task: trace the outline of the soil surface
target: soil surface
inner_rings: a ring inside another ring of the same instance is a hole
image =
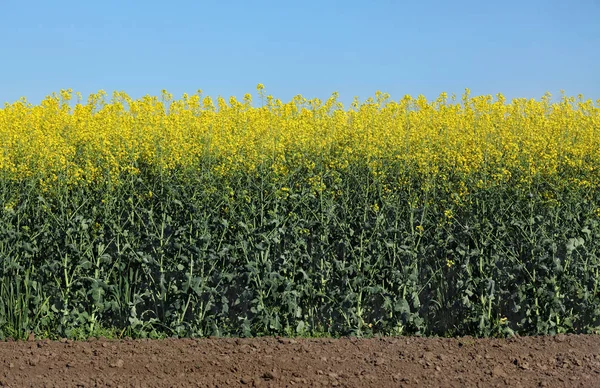
[[[17,387],[217,387],[253,386],[268,387],[336,386],[341,387],[486,387],[502,386],[519,387],[600,387],[600,336],[559,335],[554,337],[524,337],[508,339],[438,338],[416,338],[412,337],[371,339],[295,339],[281,338],[223,339],[111,340],[99,339],[82,342],[38,340],[0,343],[0,386]]]

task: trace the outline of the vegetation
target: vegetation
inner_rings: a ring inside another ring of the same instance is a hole
[[[516,99],[508,103],[502,95],[470,97],[468,89],[460,101],[443,94],[434,102],[408,96],[397,102],[384,93],[345,109],[334,94],[326,102],[297,96],[286,104],[267,95],[259,84],[260,107],[254,107],[250,94],[241,101],[184,95],[179,101],[167,93],[135,100],[118,92],[108,102],[103,91],[74,103],[70,89],[51,96],[36,106],[23,99],[0,109],[0,337],[24,338],[31,332],[43,337],[107,335],[141,337],[182,336],[331,335],[460,335],[491,336],[597,332],[600,328],[600,152],[600,102],[563,96],[561,101]]]

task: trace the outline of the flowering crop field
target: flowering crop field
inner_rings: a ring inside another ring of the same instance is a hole
[[[210,97],[185,95],[177,101],[165,91],[160,98],[147,96],[134,101],[123,93],[115,93],[108,103],[103,92],[90,96],[86,104],[68,105],[72,98],[71,90],[47,98],[37,107],[22,101],[6,105],[0,112],[0,137],[3,151],[0,155],[0,169],[3,179],[13,181],[36,179],[46,188],[54,185],[117,184],[125,173],[139,174],[141,168],[165,171],[193,170],[223,176],[242,171],[251,174],[265,174],[265,168],[280,181],[302,168],[314,172],[318,163],[323,170],[315,173],[311,181],[316,190],[324,190],[317,181],[326,171],[345,171],[358,162],[367,164],[374,178],[386,180],[393,191],[407,183],[401,179],[416,174],[447,182],[459,177],[462,182],[472,181],[480,189],[508,183],[527,186],[539,178],[553,183],[590,187],[597,183],[600,139],[600,102],[564,97],[560,103],[550,103],[548,94],[541,101],[520,99],[507,103],[502,95],[469,97],[468,90],[461,101],[449,101],[444,93],[431,104],[422,96],[416,99],[408,96],[397,102],[381,93],[361,104],[355,101],[349,110],[337,102],[335,93],[328,101],[308,100],[299,95],[287,104],[266,95],[259,84],[262,107],[254,108],[249,93],[242,100],[218,98],[216,105]]]
[[[600,327],[600,151],[600,103],[573,97],[506,100],[502,95],[470,97],[468,89],[460,99],[442,94],[434,101],[406,96],[397,102],[384,93],[345,108],[334,94],[326,101],[298,96],[286,103],[272,97],[258,84],[259,101],[203,97],[201,92],[176,99],[164,90],[161,96],[133,99],[124,93],[90,95],[86,103],[68,89],[48,97],[35,106],[22,99],[0,110],[0,337],[52,336],[84,337],[100,334],[142,337],[224,335],[355,335],[394,334],[494,336],[598,331]]]

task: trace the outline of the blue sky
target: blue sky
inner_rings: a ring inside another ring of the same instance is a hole
[[[434,99],[443,91],[460,95],[469,87],[473,95],[502,93],[507,97],[541,97],[547,90],[557,97],[562,88],[569,95],[583,94],[587,98],[600,99],[600,0],[445,1],[355,0],[251,1],[228,0],[212,1],[80,1],[1,0],[0,5],[0,34],[2,38],[0,68],[0,103],[12,102],[23,96],[36,104],[46,95],[64,88],[71,88],[85,95],[102,89],[108,92],[121,89],[133,97],[159,94],[164,88],[176,96],[202,89],[205,95],[242,97],[247,91],[256,96],[256,85],[263,82],[268,93],[287,101],[297,94],[325,99],[334,91],[339,92],[341,101],[348,105],[356,95],[362,100],[380,90],[399,100],[406,94]]]

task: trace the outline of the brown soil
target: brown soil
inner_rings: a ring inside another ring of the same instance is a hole
[[[556,387],[561,386],[600,387],[600,336],[561,335],[554,337],[524,337],[505,340],[462,338],[445,339],[435,338],[327,339],[295,339],[273,338],[243,339],[202,339],[134,340],[116,341],[100,339],[87,342],[57,341],[0,342],[0,386],[65,387],[119,387],[190,387],[268,386],[411,387],[490,387],[494,386],[527,387]]]

